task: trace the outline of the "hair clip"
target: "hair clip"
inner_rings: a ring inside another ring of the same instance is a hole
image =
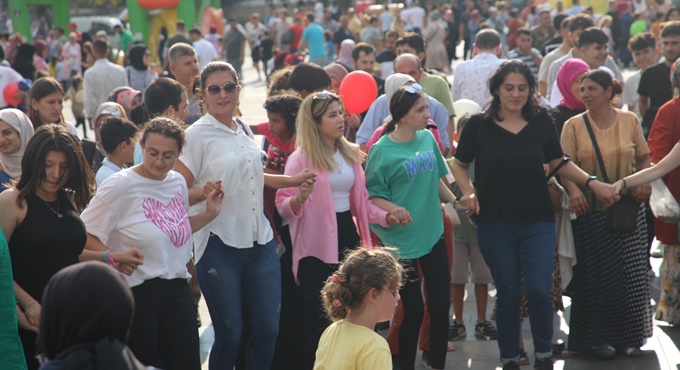
[[[334,299],[332,302],[332,305],[337,308],[338,307],[340,307],[341,303],[342,302],[338,299]]]

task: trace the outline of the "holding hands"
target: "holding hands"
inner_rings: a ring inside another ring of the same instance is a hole
[[[400,224],[401,226],[405,226],[414,220],[411,217],[409,212],[403,207],[394,207],[388,212],[387,217],[387,224],[392,225]]]
[[[211,189],[208,193],[206,199],[206,212],[213,218],[217,216],[220,213],[223,200],[225,195],[222,186],[222,180],[218,180],[213,183],[214,187],[209,188]],[[208,187],[208,183],[204,188],[204,194]]]
[[[594,181],[590,183],[590,187],[598,198],[604,205],[608,207],[612,205],[617,202],[620,198],[617,189],[614,185],[603,183],[599,181]]]
[[[467,217],[468,216],[475,215],[479,214],[480,209],[479,204],[478,198],[477,198],[474,190],[468,193],[465,193],[459,202],[461,209]]]
[[[305,169],[293,176],[290,176],[290,179],[292,182],[290,186],[301,186],[302,184],[308,180],[312,180],[312,185],[316,178],[316,173],[315,173],[309,169]]]
[[[109,258],[116,262],[116,268],[121,272],[129,276],[137,269],[139,265],[143,265],[143,261],[144,257],[142,253],[138,249],[133,247],[133,248],[124,251],[116,252],[110,252]]]
[[[19,327],[28,330],[38,333],[40,324],[41,310],[41,305],[37,301],[33,301],[25,305],[23,311],[18,304],[16,308],[17,315]]]
[[[299,192],[297,196],[299,201],[302,203],[306,202],[314,188],[314,186],[316,179],[314,178],[307,178],[299,187]]]

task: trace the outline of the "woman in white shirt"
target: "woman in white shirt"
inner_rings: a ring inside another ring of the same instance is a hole
[[[275,188],[297,186],[307,180],[313,181],[315,175],[306,169],[295,176],[264,174],[260,148],[253,139],[249,127],[233,114],[238,105],[240,88],[236,72],[230,64],[220,61],[212,61],[202,71],[200,92],[207,106],[207,114],[186,129],[187,145],[175,167],[186,179],[192,199],[199,200],[204,196],[204,186],[212,187],[211,180],[222,179],[225,192],[223,210],[209,226],[196,233],[194,247],[197,273],[200,286],[206,300],[215,331],[215,339],[210,356],[209,369],[233,369],[239,349],[243,326],[243,298],[249,311],[251,335],[247,351],[247,367],[254,369],[270,369],[278,332],[281,297],[281,276],[276,243],[269,223],[263,212],[263,190],[265,185]],[[204,205],[192,206],[192,214],[203,211]]]
[[[130,276],[125,276],[135,298],[135,313],[128,344],[139,360],[146,365],[168,369],[197,370],[201,368],[198,333],[196,329],[196,310],[188,283],[190,277],[186,267],[192,252],[192,233],[207,225],[220,212],[223,195],[218,181],[206,198],[204,211],[189,217],[189,194],[184,177],[171,169],[183,148],[184,137],[181,127],[176,121],[165,117],[158,117],[148,122],[140,142],[145,157],[142,163],[114,174],[98,189],[96,194],[81,216],[87,228],[88,240],[85,249],[121,251],[136,247],[145,255],[144,264],[139,266]]]

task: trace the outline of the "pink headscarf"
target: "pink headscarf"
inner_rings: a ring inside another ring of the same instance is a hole
[[[558,88],[563,97],[559,104],[573,110],[585,110],[586,108],[583,102],[576,98],[572,93],[571,86],[575,78],[580,75],[589,71],[590,69],[587,63],[580,59],[573,58],[566,61],[560,68],[556,79]]]
[[[350,39],[342,40],[339,52],[339,56],[336,62],[344,66],[349,71],[353,71],[352,55],[351,57],[353,48],[355,47],[355,42]]]

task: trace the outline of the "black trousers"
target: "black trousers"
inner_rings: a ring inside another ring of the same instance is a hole
[[[337,270],[338,264],[328,264],[315,257],[306,257],[299,260],[298,271],[298,279],[300,283],[300,288],[304,302],[305,361],[304,369],[312,370],[314,364],[316,351],[320,337],[330,322],[324,311],[321,298],[321,291],[328,277]],[[360,241],[351,213],[348,211],[336,214],[338,226],[338,259],[342,260],[346,250],[352,249],[358,246]]]
[[[128,345],[140,362],[148,366],[153,366],[169,370],[201,370],[199,339],[196,324],[196,307],[193,302],[192,295],[186,279],[177,279],[169,280],[156,278],[147,281],[131,289],[135,300],[135,313]]]
[[[405,261],[407,266],[406,272],[407,278],[405,283],[399,291],[404,309],[404,317],[399,336],[400,360],[401,370],[409,370],[414,368],[419,333],[424,313],[424,306],[421,287],[418,277],[417,263],[419,263],[423,272],[424,280],[427,290],[428,307],[430,315],[430,333],[432,368],[444,369],[447,347],[448,315],[450,303],[450,271],[448,265],[448,257],[445,242],[442,237],[435,245],[430,253],[419,258]]]

